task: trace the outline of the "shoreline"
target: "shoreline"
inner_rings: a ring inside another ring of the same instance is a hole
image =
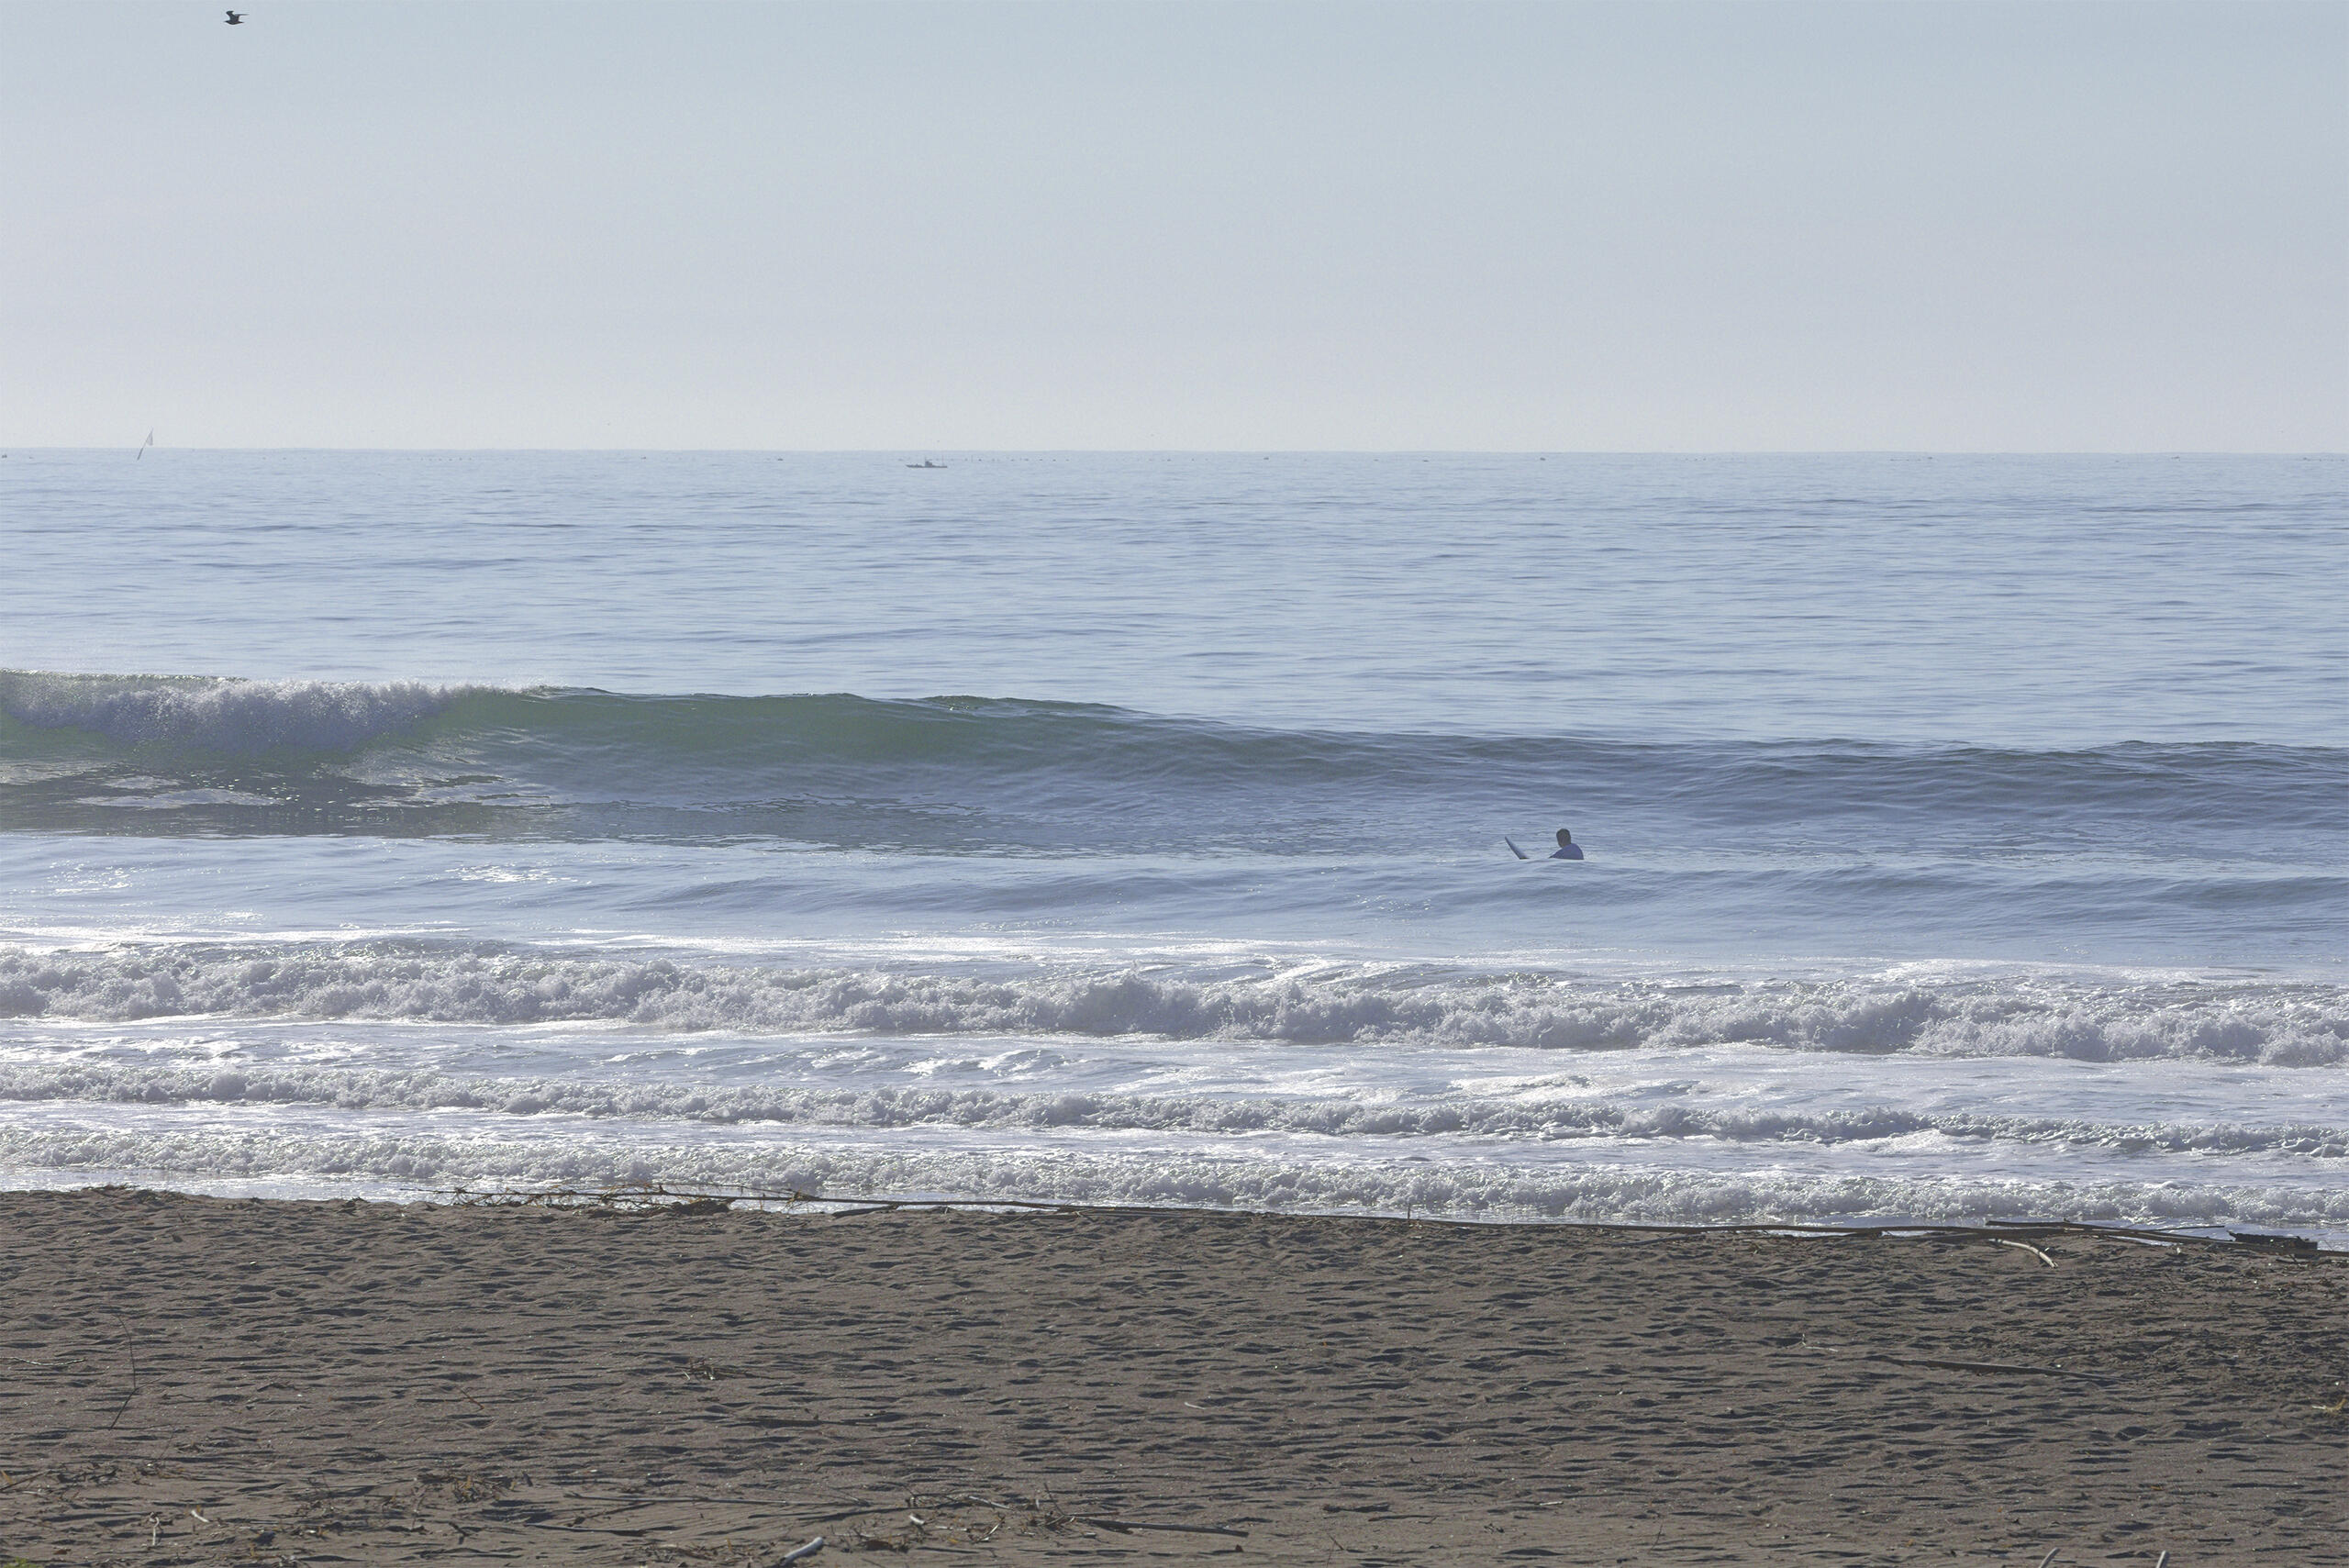
[[[1208,1216],[1514,1229],[1697,1235],[1874,1236],[2024,1236],[2039,1231],[2132,1239],[2161,1244],[2349,1255],[2349,1229],[2248,1222],[2206,1222],[2176,1226],[2045,1216],[1998,1216],[1956,1219],[1903,1216],[1733,1220],[1716,1223],[1529,1217],[1518,1214],[1366,1209],[1265,1208],[991,1195],[788,1193],[649,1182],[615,1183],[579,1187],[417,1188],[355,1183],[351,1191],[292,1193],[239,1191],[240,1183],[212,1178],[119,1179],[137,1173],[110,1173],[86,1180],[70,1173],[38,1173],[61,1178],[39,1186],[0,1186],[0,1202],[19,1193],[98,1193],[150,1194],[231,1202],[340,1205],[354,1202],[479,1208],[651,1209],[693,1204],[719,1206],[735,1212],[818,1216],[854,1211]],[[278,1185],[275,1178],[253,1178],[250,1185]]]
[[[0,1254],[11,1259],[0,1385],[0,1548],[35,1562],[405,1561],[484,1552],[521,1561],[772,1562],[820,1532],[834,1554],[941,1548],[1006,1562],[1235,1552],[1274,1562],[1928,1561],[2110,1562],[2349,1562],[2336,1524],[2349,1480],[2349,1266],[2245,1246],[2154,1245],[2084,1231],[1906,1235],[1656,1230],[1164,1210],[858,1208],[830,1213],[206,1198],[145,1189],[0,1193]]]

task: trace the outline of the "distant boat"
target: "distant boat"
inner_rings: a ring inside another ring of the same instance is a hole
[[[155,444],[154,431],[150,428],[144,442],[139,450],[135,461],[143,460],[144,450]]]
[[[949,465],[931,460],[926,460],[920,462],[909,462],[906,466],[916,469],[944,469]]]

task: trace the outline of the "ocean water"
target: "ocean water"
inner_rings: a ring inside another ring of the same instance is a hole
[[[0,481],[0,1185],[124,1181],[299,1195],[641,1180],[829,1193],[1044,1197],[1526,1219],[1730,1220],[2020,1215],[2349,1232],[2349,642],[2342,613],[2349,467],[2342,459],[1169,455],[890,454],[227,453],[8,452]],[[1565,824],[1589,858],[1564,864],[1539,858]]]

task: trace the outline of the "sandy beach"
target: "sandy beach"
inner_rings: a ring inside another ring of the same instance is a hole
[[[532,1562],[771,1563],[820,1534],[819,1560],[914,1553],[1011,1563],[1227,1556],[1270,1562],[2007,1562],[2349,1563],[2349,1262],[2065,1235],[2030,1250],[1977,1239],[1696,1236],[1196,1213],[618,1213],[219,1200],[123,1190],[0,1195],[0,1254],[7,1258],[0,1418],[0,1554],[47,1563]]]

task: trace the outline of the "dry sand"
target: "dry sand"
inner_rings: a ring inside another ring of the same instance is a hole
[[[1204,1214],[617,1214],[224,1201],[116,1191],[0,1195],[0,1552],[43,1563],[533,1562],[769,1563],[821,1533],[814,1560],[1061,1562],[1211,1557],[1275,1563],[2040,1562],[2077,1563],[2349,1563],[2349,1264],[2071,1236],[2044,1243],[2056,1263],[1979,1240],[1672,1236]],[[2026,1364],[2092,1376],[1933,1368],[1931,1360]]]

